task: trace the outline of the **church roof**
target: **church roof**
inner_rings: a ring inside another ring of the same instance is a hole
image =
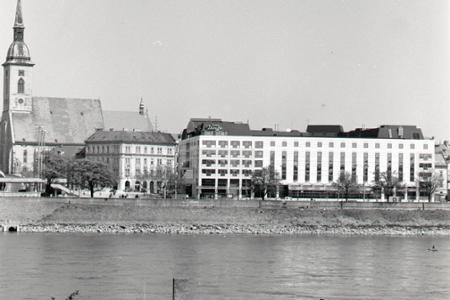
[[[84,140],[99,128],[103,128],[103,120],[100,100],[96,99],[53,98],[47,97],[33,97],[33,108],[31,113],[13,112],[11,116],[14,135],[14,139],[16,143],[39,143],[39,138],[40,126],[45,132],[45,144],[84,144]]]
[[[103,111],[104,127],[103,127],[106,131],[111,129],[116,130],[129,130],[148,131],[152,131],[153,127],[149,118],[147,114],[140,114],[136,111],[137,112],[127,111]]]

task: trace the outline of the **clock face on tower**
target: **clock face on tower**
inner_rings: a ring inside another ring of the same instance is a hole
[[[24,102],[24,101],[21,97],[19,100],[18,98],[18,103],[21,104],[25,103]]]

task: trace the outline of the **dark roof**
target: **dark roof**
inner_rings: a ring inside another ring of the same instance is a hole
[[[86,139],[86,143],[131,143],[152,144],[175,145],[176,143],[174,137],[169,133],[158,132],[138,131],[111,131],[99,130]]]
[[[312,135],[312,136],[331,137],[336,137],[343,132],[344,132],[343,127],[340,125],[308,125],[306,131]]]
[[[51,98],[49,97],[32,97],[32,113],[12,113],[11,116],[15,142],[20,143],[38,143],[39,139],[39,125],[45,132],[45,144],[84,144],[84,140],[98,128],[103,128],[103,120],[100,100],[96,99]]]
[[[358,128],[352,131],[345,133],[346,137],[374,138],[385,139],[417,139],[419,140],[424,139],[421,129],[415,126],[411,125],[383,125],[377,128],[370,128],[368,129]]]
[[[140,115],[139,112],[117,111],[103,111],[104,127],[102,127],[106,130],[114,129],[112,130],[134,130],[132,129],[143,131],[152,131],[153,127],[149,118],[147,114]]]

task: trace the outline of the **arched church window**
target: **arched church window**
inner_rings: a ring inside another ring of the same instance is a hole
[[[18,82],[18,93],[24,93],[25,89],[25,82],[21,77]]]

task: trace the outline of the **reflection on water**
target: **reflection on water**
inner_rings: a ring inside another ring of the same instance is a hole
[[[266,237],[254,236],[190,236],[134,235],[56,234],[0,234],[0,299],[50,299],[50,295],[62,300],[74,290],[80,290],[81,299],[171,299],[172,277],[189,278],[189,288],[195,299],[411,299],[450,299],[450,239],[441,237],[355,237],[289,236]],[[426,251],[433,243],[440,250],[436,252]]]

